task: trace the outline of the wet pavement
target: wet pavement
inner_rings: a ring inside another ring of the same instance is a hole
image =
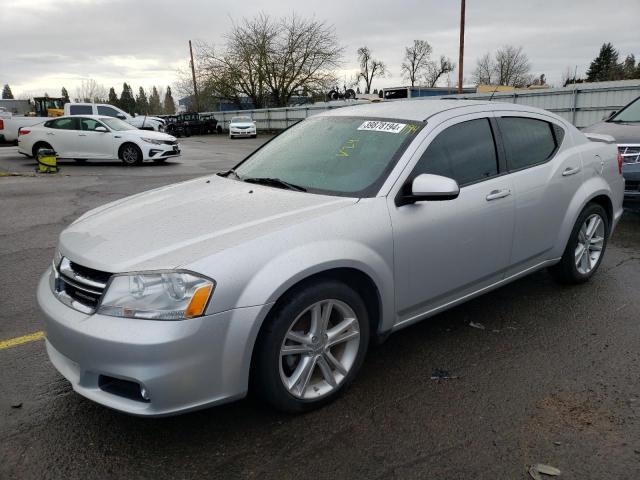
[[[640,216],[626,212],[610,243],[599,273],[586,285],[561,287],[542,271],[395,334],[382,345],[371,349],[359,377],[338,401],[321,410],[300,416],[279,415],[252,398],[186,415],[162,419],[140,419],[112,411],[77,395],[47,361],[42,339],[0,350],[0,479],[63,478],[236,478],[525,479],[530,464],[545,463],[561,469],[563,479],[640,479]],[[85,211],[101,204],[151,188],[229,168],[265,140],[233,140],[217,136],[185,139],[183,157],[166,165],[128,168],[112,163],[78,165],[66,161],[60,175],[0,177],[0,342],[39,331],[44,327],[35,302],[35,285],[52,258],[58,232]],[[0,148],[0,171],[30,175],[35,163],[17,154],[14,147]]]

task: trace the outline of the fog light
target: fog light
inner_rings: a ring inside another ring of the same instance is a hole
[[[146,401],[150,401],[150,397],[148,392],[146,388],[143,386],[141,386],[140,389],[140,394],[142,398]]]

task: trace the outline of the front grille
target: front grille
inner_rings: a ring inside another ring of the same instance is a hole
[[[622,156],[624,164],[633,164],[640,163],[640,144],[632,144],[630,145],[618,145],[618,151]]]
[[[166,141],[161,142],[167,145],[176,145],[178,144],[177,140],[169,141],[168,140]]]
[[[54,288],[54,292],[61,301],[71,307],[84,313],[92,314],[96,310],[111,274],[82,266],[63,257],[58,266],[54,266],[55,283]]]

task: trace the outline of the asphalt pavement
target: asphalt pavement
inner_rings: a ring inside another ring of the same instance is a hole
[[[640,216],[626,212],[610,243],[600,270],[585,286],[560,287],[543,270],[391,336],[386,343],[371,349],[359,377],[338,401],[318,411],[298,416],[280,415],[252,398],[182,416],[160,419],[136,418],[107,409],[77,395],[48,362],[42,339],[26,336],[44,330],[34,297],[37,281],[52,259],[58,232],[85,211],[109,201],[167,184],[227,169],[260,145],[266,138],[233,140],[220,136],[183,138],[183,156],[164,164],[127,168],[116,162],[62,162],[60,175],[31,176],[36,163],[18,154],[15,146],[0,149],[0,479],[186,478],[321,479],[526,479],[531,464],[544,463],[561,469],[563,479],[640,479]]]

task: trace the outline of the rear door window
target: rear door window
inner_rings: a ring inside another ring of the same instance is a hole
[[[79,121],[80,119],[81,130],[86,131],[95,131],[95,128],[99,126],[104,126],[103,124],[94,119],[90,118],[80,118]]]
[[[544,163],[552,157],[557,148],[556,134],[551,123],[533,118],[519,117],[501,117],[497,119],[506,154],[508,168],[511,172]]]
[[[78,118],[60,118],[54,121],[53,120],[51,127],[56,129],[65,130],[79,130],[78,122]]]
[[[69,110],[70,114],[73,115],[89,115],[93,113],[91,105],[70,105]]]
[[[440,175],[454,179],[462,186],[498,175],[498,161],[493,133],[488,119],[483,118],[459,123],[444,130],[432,141],[418,162],[413,173],[413,177],[425,173]]]

